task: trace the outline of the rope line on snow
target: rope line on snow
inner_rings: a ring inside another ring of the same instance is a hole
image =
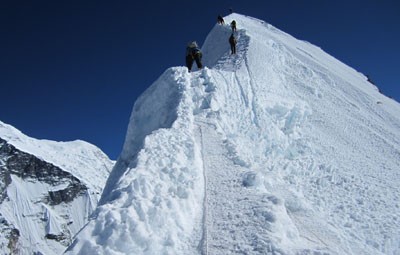
[[[201,243],[201,253],[204,255],[208,255],[208,234],[207,223],[208,207],[207,186],[207,176],[206,169],[204,163],[205,162],[204,158],[203,149],[204,147],[203,134],[202,130],[201,125],[198,125],[200,133],[201,151],[201,156],[203,164],[203,170],[204,186],[204,190],[203,211],[203,231]]]

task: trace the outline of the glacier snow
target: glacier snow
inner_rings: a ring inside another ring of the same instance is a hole
[[[80,232],[65,254],[375,254],[399,254],[400,248],[400,168],[400,104],[380,94],[375,86],[369,83],[364,75],[342,63],[310,43],[298,40],[263,21],[237,14],[232,14],[224,18],[227,24],[236,19],[238,43],[236,55],[230,55],[228,40],[231,31],[229,25],[215,25],[203,44],[203,59],[207,68],[189,73],[185,67],[171,67],[135,102],[122,152],[108,180],[99,205],[91,221]]]

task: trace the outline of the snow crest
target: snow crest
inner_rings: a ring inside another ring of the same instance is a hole
[[[202,216],[202,184],[201,163],[198,150],[193,137],[193,117],[190,106],[192,98],[188,96],[187,92],[190,88],[190,75],[185,68],[171,68],[164,73],[135,104],[127,134],[124,150],[110,176],[102,200],[102,205],[98,208],[96,220],[91,222],[80,234],[73,249],[79,251],[78,254],[91,254],[95,252],[102,254],[175,254],[178,249],[183,254],[195,254],[197,250],[193,243],[199,242],[201,230],[197,229]],[[89,238],[96,235],[95,239]]]
[[[367,82],[367,78],[309,43],[300,41],[260,20],[235,14],[224,18],[228,24],[233,20],[237,21],[238,53],[231,56],[228,41],[231,30],[227,25],[216,25],[207,37],[203,46],[205,69],[191,73],[182,67],[169,68],[135,104],[123,151],[112,173],[94,218],[81,232],[67,254],[397,254],[400,248],[400,214],[398,207],[400,196],[399,186],[400,144],[400,105],[377,91],[376,87]]]

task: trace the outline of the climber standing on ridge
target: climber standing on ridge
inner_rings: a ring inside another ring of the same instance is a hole
[[[186,52],[186,65],[188,69],[189,72],[191,72],[193,61],[196,61],[196,66],[197,64],[198,69],[202,69],[203,66],[202,65],[201,61],[202,57],[202,53],[199,47],[198,46],[196,41],[193,41],[187,45]]]
[[[237,28],[236,30],[236,22],[234,19],[231,23],[232,32],[236,32]]]
[[[236,54],[236,46],[237,42],[236,37],[235,39],[233,32],[229,38],[229,42],[231,47],[231,54]]]
[[[224,21],[223,17],[220,15],[218,15],[217,19],[217,23],[223,25],[225,24]]]

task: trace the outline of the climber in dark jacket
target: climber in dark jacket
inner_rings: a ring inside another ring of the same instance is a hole
[[[188,69],[189,73],[191,71],[193,63],[193,61],[196,61],[196,66],[197,64],[198,69],[202,69],[203,66],[201,62],[202,57],[202,53],[200,49],[195,41],[189,43],[186,49],[186,65]]]
[[[234,19],[231,23],[232,32],[236,32],[237,28],[236,30],[236,22]]]
[[[225,24],[224,21],[223,17],[220,15],[218,15],[217,19],[217,23],[223,25]]]
[[[236,37],[235,39],[233,32],[229,38],[229,42],[231,47],[231,54],[236,54],[236,46],[237,42]]]
[[[186,49],[186,65],[188,69],[189,73],[191,71],[194,59],[191,52],[191,47],[190,49],[189,44]]]

